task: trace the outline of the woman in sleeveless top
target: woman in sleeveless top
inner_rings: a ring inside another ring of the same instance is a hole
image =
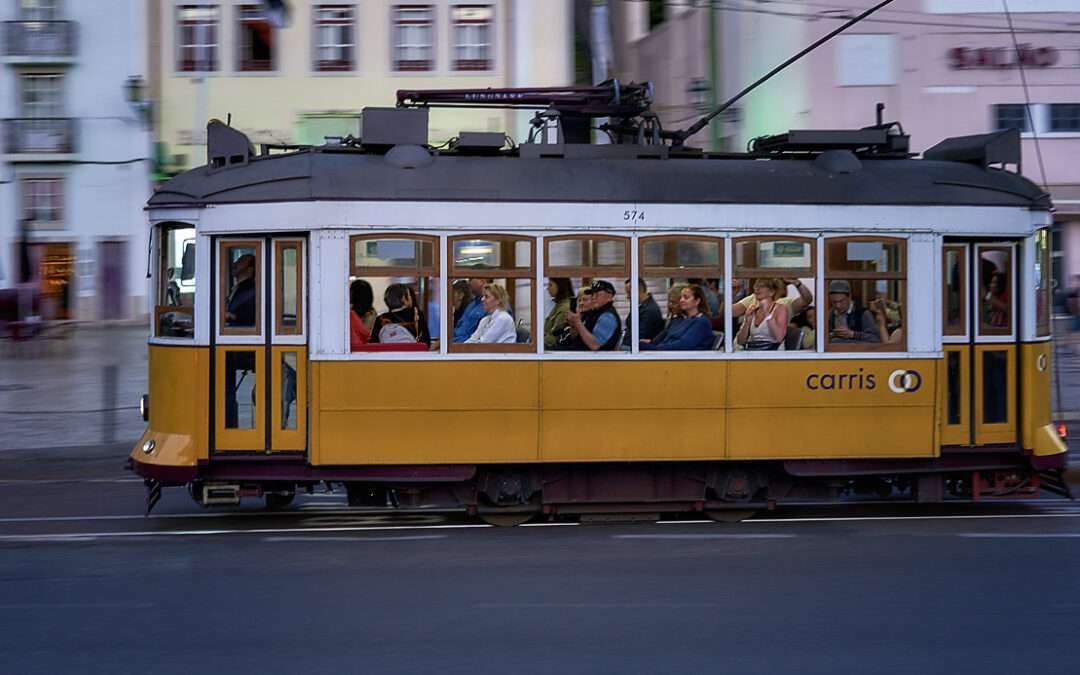
[[[741,327],[736,337],[737,344],[748,350],[783,350],[788,322],[787,307],[776,302],[785,289],[783,281],[775,279],[756,279],[753,286],[754,300],[746,313]]]

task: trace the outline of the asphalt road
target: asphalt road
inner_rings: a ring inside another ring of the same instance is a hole
[[[245,672],[492,673],[1074,673],[1080,607],[1080,505],[1059,501],[973,507],[788,509],[735,525],[685,521],[604,525],[544,524],[509,529],[485,527],[460,515],[428,513],[385,514],[345,509],[343,494],[303,496],[289,512],[269,513],[255,505],[217,511],[201,510],[180,490],[169,490],[151,518],[142,518],[142,485],[107,464],[77,480],[9,470],[0,483],[0,671],[7,673]]]

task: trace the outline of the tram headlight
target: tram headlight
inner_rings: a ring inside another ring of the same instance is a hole
[[[139,407],[141,416],[144,421],[149,421],[150,408],[149,403],[149,394],[144,394],[140,399]]]
[[[152,453],[156,447],[156,443],[154,439],[149,439],[143,443],[142,448],[143,453],[148,455]]]

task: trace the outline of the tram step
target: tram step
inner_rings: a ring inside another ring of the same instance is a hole
[[[203,488],[203,497],[202,501],[203,505],[238,505],[240,502],[241,491],[239,485],[205,485]]]

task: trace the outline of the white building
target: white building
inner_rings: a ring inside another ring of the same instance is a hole
[[[0,125],[0,288],[11,288],[20,282],[20,231],[28,231],[31,282],[42,290],[42,314],[47,318],[94,320],[131,319],[146,313],[146,227],[142,209],[150,193],[152,145],[148,114],[129,102],[129,78],[147,79],[146,9],[144,0],[0,0]]]

